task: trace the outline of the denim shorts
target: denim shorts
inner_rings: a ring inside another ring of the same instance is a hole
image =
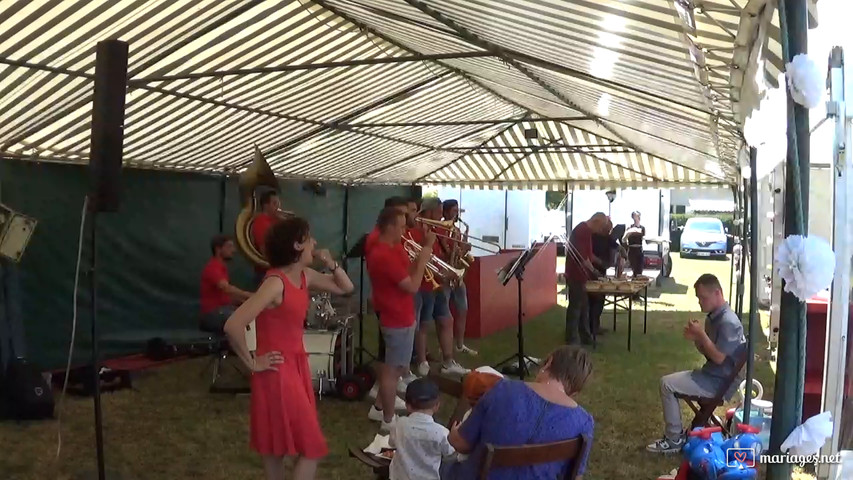
[[[448,301],[452,301],[457,310],[468,310],[467,289],[464,282],[453,288],[449,286],[443,287],[445,296]]]
[[[412,356],[414,340],[415,326],[399,328],[381,327],[381,335],[384,345],[384,352],[380,361],[391,367],[396,367],[400,368],[409,366]]]
[[[450,318],[450,314],[447,297],[442,289],[432,291],[419,291],[415,296],[415,304],[416,324],[419,325],[435,320],[443,322]]]

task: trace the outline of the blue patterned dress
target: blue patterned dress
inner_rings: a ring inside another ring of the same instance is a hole
[[[454,480],[473,480],[479,478],[479,471],[486,444],[490,443],[497,446],[513,446],[554,442],[566,440],[585,434],[592,438],[594,427],[593,417],[581,407],[567,407],[550,402],[542,398],[524,382],[504,379],[483,396],[460,428],[459,433],[474,449],[465,461],[450,466],[446,472],[447,478]],[[538,466],[492,469],[489,475],[488,480],[551,480],[562,477],[571,465],[557,462]],[[586,457],[580,459],[580,474],[584,473],[587,461]]]

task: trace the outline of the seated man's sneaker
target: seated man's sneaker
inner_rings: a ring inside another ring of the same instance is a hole
[[[470,373],[470,370],[463,367],[454,360],[452,360],[442,365],[441,374],[449,374],[464,375]]]
[[[676,440],[672,440],[664,437],[646,446],[646,450],[653,453],[676,453],[680,452],[685,444],[684,437],[680,437]]]

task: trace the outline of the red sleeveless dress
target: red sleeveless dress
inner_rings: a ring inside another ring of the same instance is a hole
[[[256,355],[262,355],[270,351],[280,351],[285,361],[277,366],[278,370],[253,373],[251,381],[250,440],[251,448],[263,455],[288,456],[303,456],[309,459],[320,459],[329,452],[319,424],[308,359],[303,342],[303,325],[310,302],[304,272],[301,276],[301,285],[297,287],[280,271],[276,269],[267,272],[265,278],[274,276],[279,278],[284,285],[282,305],[263,311],[256,319],[257,348]]]

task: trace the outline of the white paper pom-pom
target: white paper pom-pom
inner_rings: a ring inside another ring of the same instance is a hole
[[[831,285],[836,267],[836,258],[831,246],[823,239],[819,237],[805,237],[797,235],[790,235],[780,245],[777,251],[775,262],[776,271],[785,281],[785,291],[790,292],[802,301],[807,300]]]
[[[793,58],[791,62],[786,64],[786,73],[787,82],[793,100],[809,109],[817,107],[820,104],[824,94],[826,82],[824,74],[818,69],[816,64],[805,54],[798,54]]]

